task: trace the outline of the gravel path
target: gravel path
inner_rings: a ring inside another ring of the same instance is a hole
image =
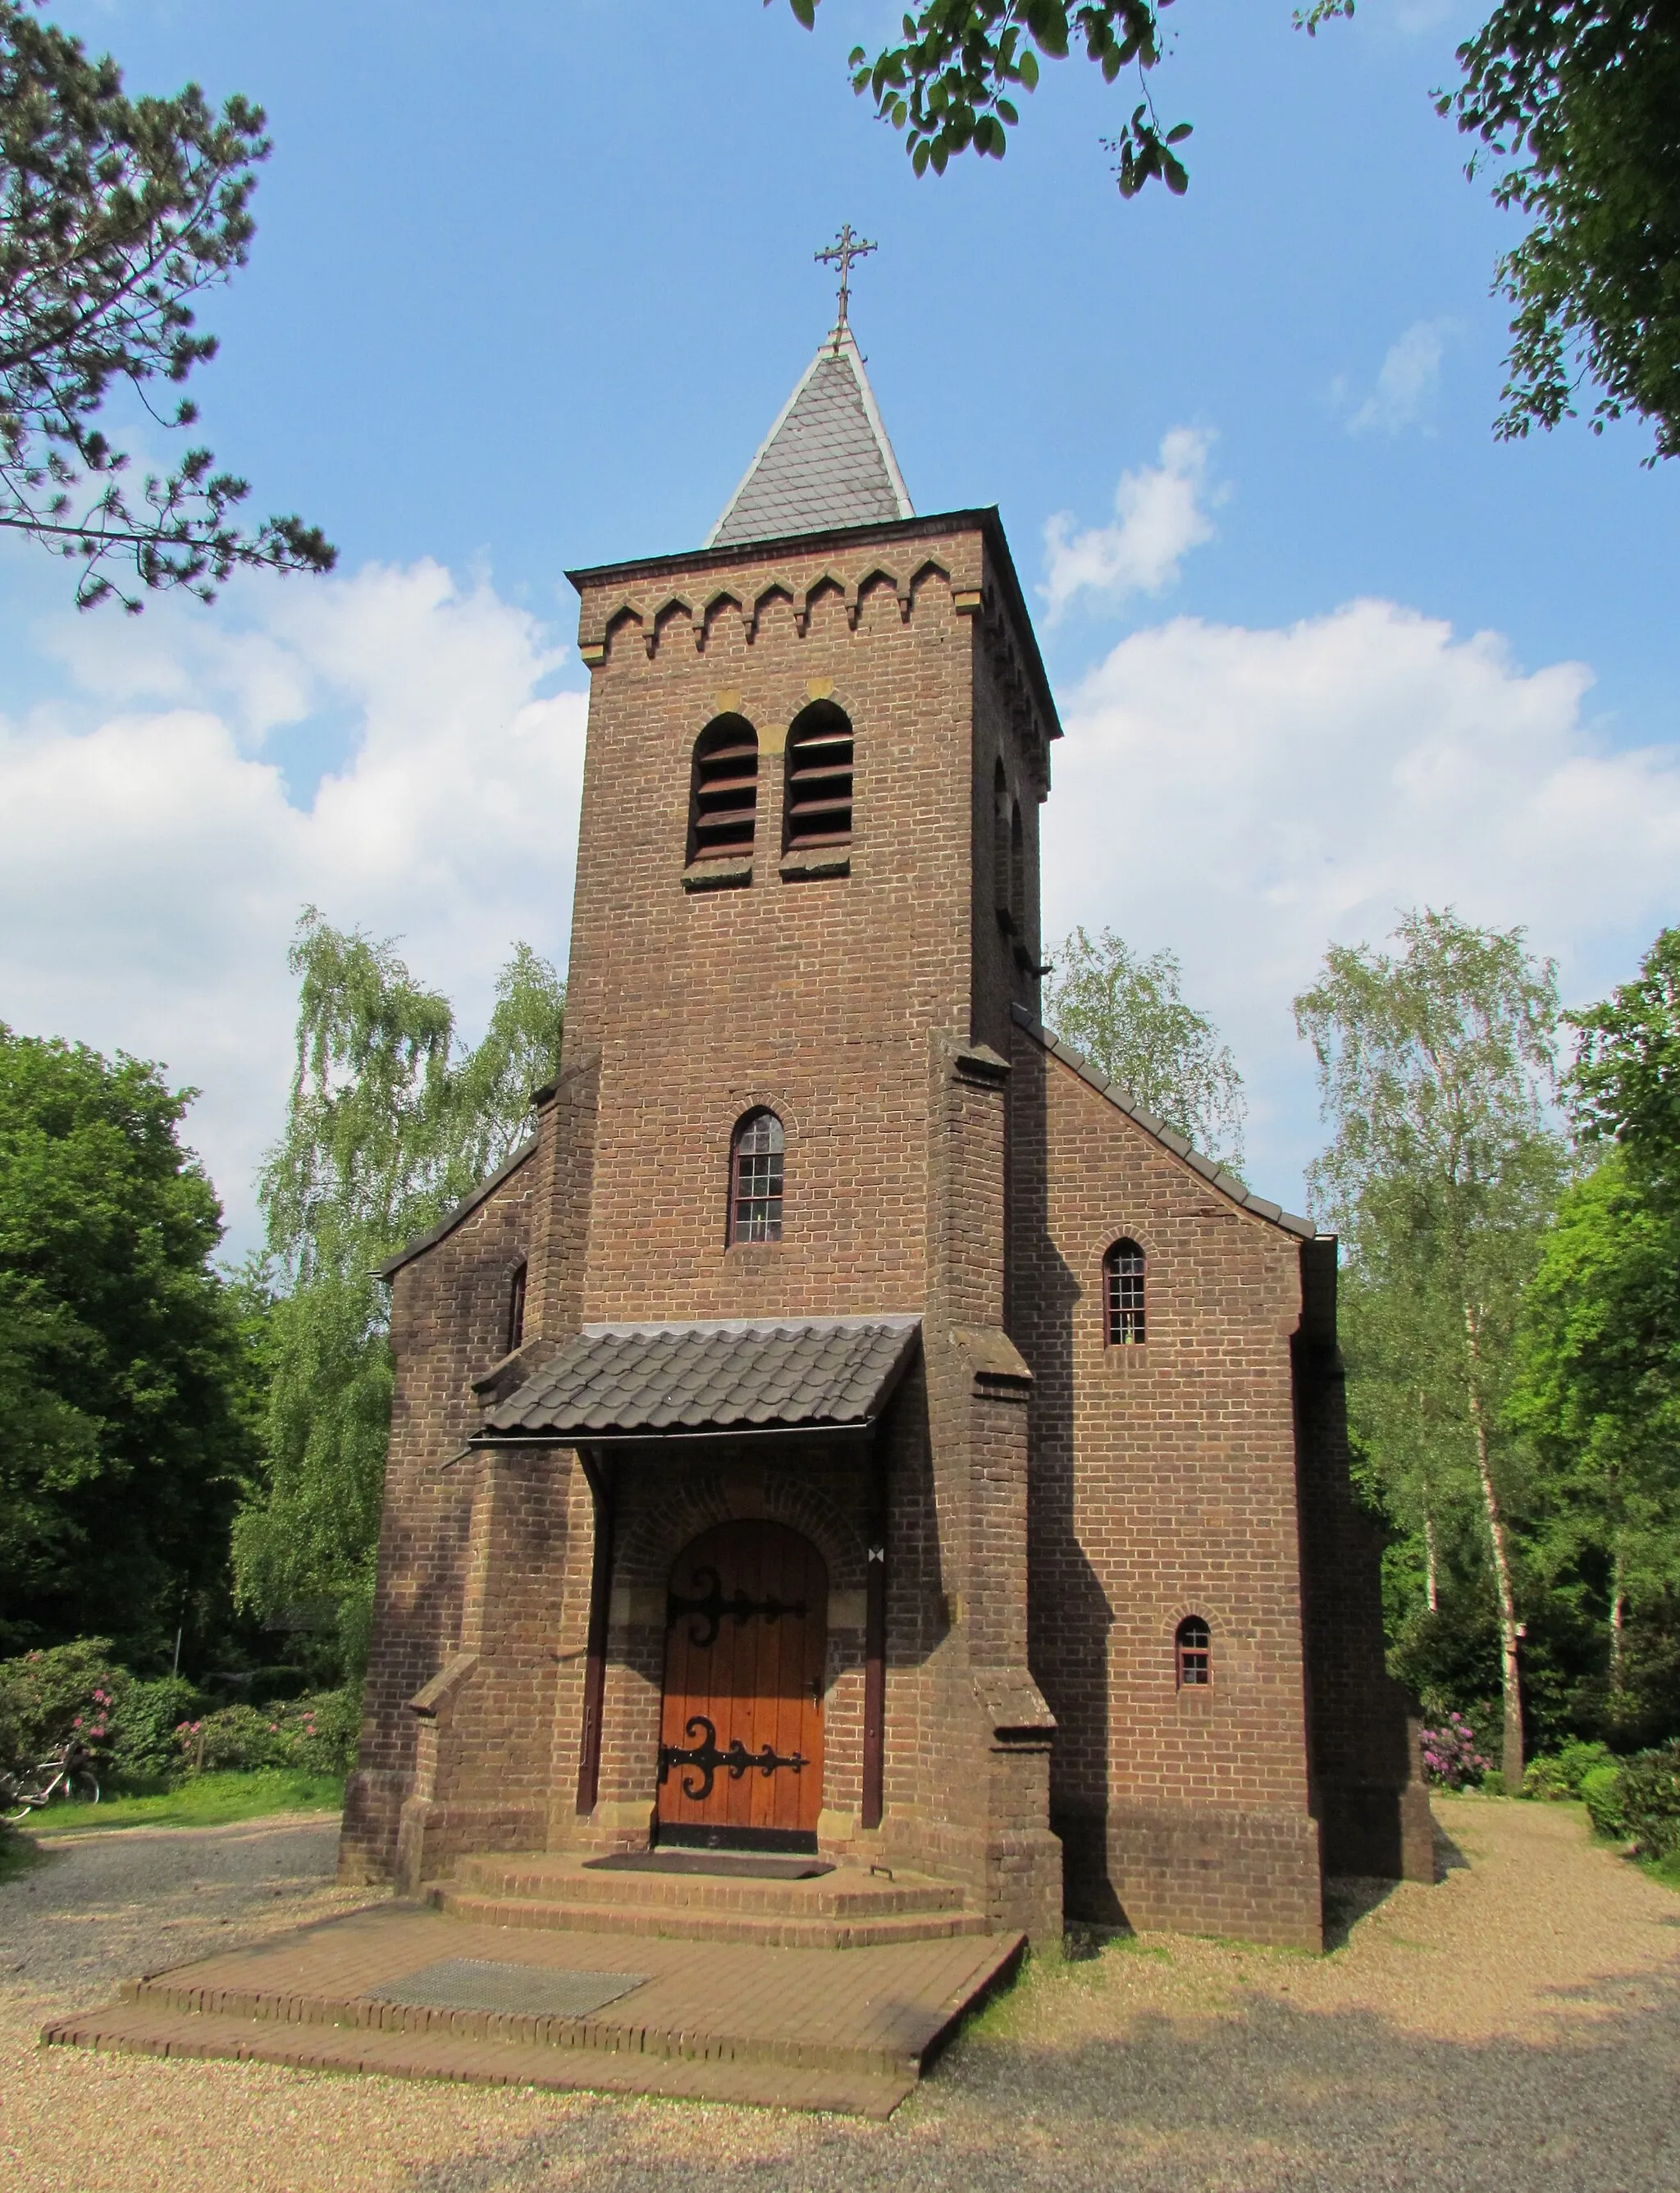
[[[105,1835],[0,1891],[0,2172],[31,2193],[324,2193],[336,2188],[416,2193],[974,2193],[1068,2188],[1068,2193],[1363,2193],[1366,2188],[1669,2193],[1680,2183],[1680,1898],[1589,1841],[1576,1808],[1437,1800],[1449,1863],[1441,1886],[1349,1893],[1340,1950],[1322,1961],[1161,1935],[1036,1976],[991,2010],[889,2124],[649,2102],[636,2104],[33,2049],[34,2031],[50,2012],[103,1999],[113,1980],[366,1898],[330,1887],[332,1827],[323,1823]]]

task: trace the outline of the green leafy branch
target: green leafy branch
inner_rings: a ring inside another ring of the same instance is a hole
[[[1146,93],[1117,140],[1102,141],[1119,157],[1116,171],[1121,195],[1130,198],[1157,176],[1176,195],[1187,188],[1188,173],[1174,149],[1192,134],[1187,123],[1163,129],[1148,95],[1146,76],[1163,58],[1159,11],[1166,0],[924,0],[918,12],[902,18],[902,41],[871,57],[860,45],[848,57],[855,93],[873,98],[878,117],[903,134],[915,172],[943,174],[952,156],[970,150],[983,157],[1002,159],[1020,114],[1012,93],[1032,93],[1040,80],[1039,55],[1064,60],[1077,43],[1110,83],[1134,65]],[[789,0],[794,15],[808,29],[814,26],[818,0]]]

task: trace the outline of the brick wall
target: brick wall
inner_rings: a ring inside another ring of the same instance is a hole
[[[1020,1030],[1014,1045],[1011,1172],[1018,1234],[1010,1329],[1035,1372],[1031,1517],[1032,1665],[1058,1721],[1051,1815],[1068,1848],[1068,1910],[1085,1918],[1214,1929],[1271,1941],[1316,1944],[1320,1938],[1317,1836],[1310,1812],[1290,1341],[1301,1316],[1298,1242],[1287,1232],[1238,1208]],[[1106,1344],[1102,1299],[1103,1255],[1122,1236],[1146,1252],[1146,1340],[1136,1348]],[[1176,1683],[1174,1632],[1189,1614],[1211,1629],[1213,1681],[1203,1689]]]
[[[1419,1726],[1410,1719],[1410,1701],[1386,1673],[1380,1593],[1380,1538],[1374,1520],[1355,1503],[1348,1477],[1345,1378],[1335,1331],[1336,1245],[1328,1239],[1302,1245],[1304,1316],[1294,1340],[1311,1768],[1328,1872],[1433,1881],[1433,1830],[1421,1769]]]
[[[346,1880],[386,1879],[394,1866],[400,1809],[412,1790],[417,1758],[418,1725],[407,1703],[460,1647],[467,1549],[477,1474],[474,1464],[452,1462],[480,1417],[470,1381],[505,1353],[511,1274],[528,1252],[539,1165],[534,1153],[436,1245],[398,1270],[392,1284],[391,1329],[396,1376],[378,1563],[374,1622],[358,1765],[348,1784],[340,1869]]]
[[[467,1848],[644,1841],[654,1807],[668,1575],[684,1544],[728,1516],[774,1516],[811,1538],[831,1574],[822,1841],[960,1879],[998,1923],[1052,1934],[1069,1911],[1300,1944],[1319,1939],[1320,1818],[1331,1858],[1416,1853],[1419,1824],[1381,1661],[1369,1538],[1348,1498],[1332,1303],[1296,1238],[1223,1195],[1016,1027],[1011,1007],[1035,1007],[1040,951],[1037,822],[1054,719],[996,521],[977,515],[580,575],[580,650],[593,673],[564,1055],[533,1157],[397,1278],[392,1317],[400,1365],[367,1727],[346,1832],[346,1870],[425,1872]],[[505,1386],[587,1321],[916,1312],[923,1349],[876,1434],[888,1510],[886,1760],[882,1826],[860,1829],[867,1457],[855,1441],[742,1440],[611,1457],[616,1534],[597,1803],[580,1818],[575,1799],[595,1524],[580,1466],[564,1452],[445,1464],[481,1412],[471,1385],[494,1361],[511,1263],[529,1250],[525,1346]],[[819,857],[783,857],[786,731],[814,698],[843,707],[856,736],[852,842]],[[686,868],[693,743],[716,714],[745,716],[759,734],[759,795],[751,857]],[[786,1139],[783,1241],[726,1245],[730,1131],[756,1105],[779,1114]],[[1104,1345],[1100,1260],[1123,1234],[1147,1253],[1148,1340],[1140,1349]],[[1214,1682],[1177,1687],[1173,1634],[1187,1613],[1210,1625]]]

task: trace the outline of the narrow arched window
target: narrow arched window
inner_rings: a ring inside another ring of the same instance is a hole
[[[1011,809],[1010,835],[1009,909],[1017,936],[1024,936],[1026,929],[1026,873],[1023,826],[1019,802],[1013,802]]]
[[[790,728],[786,746],[786,845],[790,851],[849,843],[852,835],[854,742],[850,719],[834,703],[819,701],[802,712]]]
[[[1187,1617],[1179,1623],[1175,1635],[1176,1680],[1180,1687],[1208,1686],[1211,1680],[1210,1634],[1208,1623],[1199,1617]]]
[[[785,1138],[781,1122],[773,1112],[761,1108],[747,1114],[737,1125],[732,1141],[729,1228],[729,1242],[776,1241],[782,1238]]]
[[[1146,1337],[1145,1256],[1136,1241],[1123,1238],[1111,1246],[1104,1258],[1104,1292],[1106,1340],[1110,1345],[1142,1344]]]
[[[511,1274],[509,1287],[506,1339],[506,1353],[511,1354],[517,1350],[523,1343],[527,1286],[527,1264],[522,1261]]]
[[[694,749],[688,860],[692,862],[750,852],[753,845],[757,793],[758,741],[755,729],[740,715],[726,714],[714,719],[700,735]]]
[[[1012,925],[1013,919],[1010,899],[1011,879],[1010,802],[1003,765],[1001,759],[995,764],[993,791],[993,886],[994,905],[1000,917]]]

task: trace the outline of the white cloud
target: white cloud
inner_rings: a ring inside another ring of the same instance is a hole
[[[1062,702],[1066,738],[1054,751],[1055,789],[1045,813],[1046,936],[1107,922],[1140,949],[1174,946],[1186,964],[1186,994],[1213,1014],[1237,1051],[1254,1099],[1248,1147],[1257,1186],[1288,1198],[1319,1138],[1309,1062],[1294,1035],[1289,999],[1312,976],[1328,942],[1380,942],[1407,906],[1454,904],[1467,919],[1527,926],[1533,947],[1558,957],[1566,994],[1581,999],[1626,976],[1657,926],[1673,918],[1680,853],[1680,747],[1610,751],[1582,718],[1591,673],[1578,662],[1523,671],[1496,634],[1457,638],[1449,625],[1384,601],[1364,600],[1283,630],[1249,630],[1182,618],[1124,639]]]
[[[334,922],[400,936],[416,975],[450,993],[468,1026],[487,1015],[492,977],[517,936],[564,962],[580,782],[584,696],[538,696],[561,658],[538,621],[483,585],[464,589],[433,563],[398,570],[370,567],[343,579],[254,587],[211,616],[165,603],[135,624],[94,616],[50,626],[44,638],[83,690],[0,728],[0,1016],[23,1033],[65,1035],[165,1061],[172,1078],[203,1088],[186,1132],[207,1159],[243,1246],[253,1238],[251,1177],[261,1150],[278,1130],[289,1065],[294,999],[284,952],[300,907],[313,900]],[[271,750],[325,723],[341,756],[296,804]]]
[[[1380,432],[1392,436],[1424,421],[1438,389],[1449,322],[1438,319],[1415,322],[1397,338],[1386,352],[1372,392],[1348,419],[1349,432]]]
[[[1123,474],[1115,496],[1117,524],[1073,532],[1073,513],[1058,512],[1045,526],[1047,579],[1039,590],[1048,602],[1049,621],[1055,622],[1075,597],[1084,591],[1116,601],[1130,593],[1159,594],[1177,581],[1184,555],[1214,536],[1208,509],[1224,499],[1224,490],[1209,488],[1207,467],[1214,436],[1209,431],[1180,427],[1169,430],[1161,443],[1158,465]]]
[[[516,936],[564,961],[581,767],[584,696],[539,696],[558,658],[541,624],[494,593],[426,564],[253,591],[209,616],[161,604],[140,622],[66,618],[47,631],[66,669],[50,702],[0,726],[0,1019],[155,1057],[205,1092],[188,1121],[246,1242],[253,1237],[250,1176],[282,1117],[294,1003],[283,953],[301,904],[402,939],[413,968],[482,1025],[494,974]],[[1289,999],[1313,975],[1327,941],[1379,940],[1402,907],[1451,902],[1476,921],[1527,924],[1534,946],[1560,957],[1567,995],[1584,999],[1625,975],[1674,904],[1680,866],[1680,749],[1611,750],[1583,717],[1591,672],[1574,662],[1525,671],[1495,634],[1468,636],[1390,603],[1366,600],[1283,630],[1252,630],[1180,618],[1125,639],[1062,699],[1066,729],[1045,820],[1046,935],[1110,923],[1140,948],[1179,950],[1189,997],[1214,1014],[1249,1079],[1249,1158],[1257,1187],[1289,1200],[1318,1136],[1309,1062],[1294,1036]],[[327,773],[288,793],[284,766],[327,725],[338,743]]]

